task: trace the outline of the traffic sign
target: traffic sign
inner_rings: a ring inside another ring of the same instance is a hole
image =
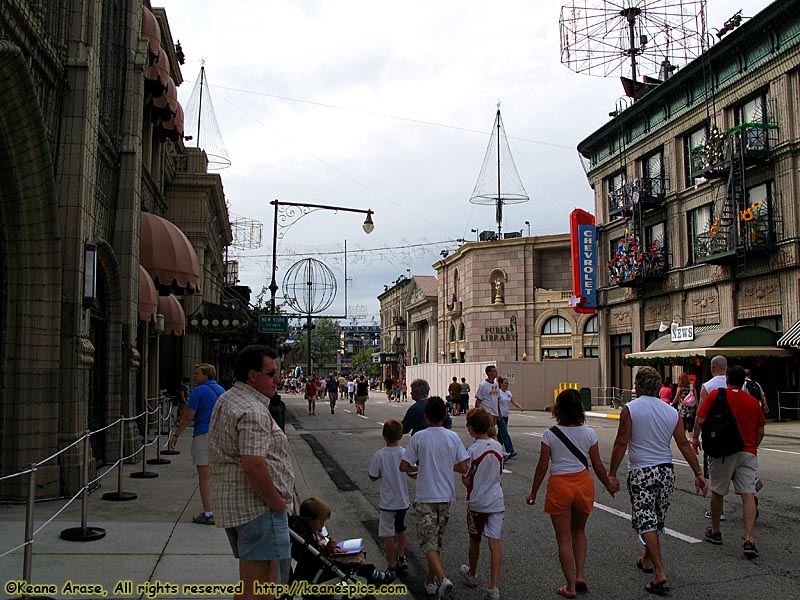
[[[288,333],[288,316],[280,315],[259,315],[258,328],[258,333]]]

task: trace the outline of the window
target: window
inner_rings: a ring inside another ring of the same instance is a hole
[[[707,136],[707,128],[704,124],[704,126],[696,130],[684,137],[684,164],[685,186],[688,189],[703,182],[704,178],[691,178],[692,168],[691,150],[700,146],[704,143]]]
[[[767,105],[768,107],[768,95],[765,93],[752,99],[737,107],[735,114],[736,121],[736,125],[744,126],[741,132],[743,137],[742,141],[746,150],[768,150],[768,130],[759,125],[768,123]]]
[[[665,244],[665,222],[661,222],[646,228],[646,238],[645,242],[648,248],[654,247],[663,251]]]
[[[450,341],[453,342],[457,341],[456,334],[456,329],[454,325],[451,325],[450,332]]]
[[[632,372],[630,368],[624,365],[624,357],[632,351],[632,334],[628,334],[614,335],[610,337],[610,344],[611,356],[610,367],[611,365],[610,380],[611,386],[617,388],[624,390],[632,390]]]
[[[609,211],[614,212],[625,208],[625,198],[624,189],[626,182],[626,176],[624,171],[621,171],[607,179],[609,204]]]
[[[545,324],[543,330],[543,335],[549,335],[572,334],[572,329],[568,322],[565,318],[556,316],[549,319]]]
[[[598,333],[598,317],[595,315],[588,320],[585,326],[584,331],[585,334],[594,334]]]
[[[689,212],[688,217],[688,237],[690,262],[694,263],[700,258],[707,256],[710,250],[710,242],[708,234],[711,226],[711,205],[709,204]]]
[[[652,197],[662,197],[665,193],[663,150],[659,150],[643,159],[642,164],[643,179],[642,184],[642,189],[645,190],[645,195]]]
[[[740,221],[742,229],[742,234],[748,247],[765,246],[774,243],[774,231],[772,221],[772,182],[768,182],[746,189],[746,202],[744,208],[740,212]]]
[[[599,358],[599,347],[584,347],[583,354],[585,358]]]
[[[571,348],[567,347],[561,348],[547,348],[543,349],[542,354],[542,359],[563,359],[572,357],[572,353]]]
[[[465,330],[465,326],[463,323],[460,327],[459,334],[459,338],[460,340],[464,340],[466,339]]]

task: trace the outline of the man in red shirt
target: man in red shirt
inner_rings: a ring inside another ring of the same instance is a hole
[[[759,555],[754,543],[754,537],[757,509],[755,497],[758,464],[757,449],[764,435],[765,419],[764,414],[757,400],[742,389],[745,381],[745,370],[740,366],[733,366],[727,369],[727,386],[725,390],[725,396],[738,429],[744,445],[741,451],[731,455],[719,458],[709,458],[710,487],[712,492],[711,505],[712,526],[706,530],[705,540],[716,545],[721,545],[720,518],[722,511],[724,496],[728,493],[731,480],[734,485],[734,490],[742,499],[745,528],[744,557],[754,558]],[[719,390],[715,390],[708,394],[698,411],[693,434],[693,445],[697,453],[700,446],[699,438],[703,423],[709,415],[715,401],[719,395]]]

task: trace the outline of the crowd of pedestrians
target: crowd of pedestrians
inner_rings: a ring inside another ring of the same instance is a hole
[[[606,470],[595,431],[586,426],[583,405],[576,389],[560,392],[553,408],[556,424],[544,432],[527,504],[535,505],[549,471],[543,510],[551,518],[565,583],[554,590],[567,599],[589,590],[585,569],[588,548],[584,529],[594,506],[595,488],[589,465],[609,494],[622,491],[618,469],[628,454],[626,481],[631,504],[632,524],[645,550],[634,562],[641,571],[652,575],[644,591],[659,595],[670,593],[670,585],[658,537],[664,530],[675,479],[671,447],[673,440],[694,474],[697,493],[712,492],[704,540],[715,545],[722,544],[723,501],[732,486],[742,502],[744,519],[743,556],[755,559],[759,554],[755,544],[758,481],[757,449],[763,437],[768,404],[763,390],[741,366],[729,366],[722,355],[711,360],[712,377],[697,389],[689,377],[681,374],[675,387],[665,385],[656,368],[639,367],[634,382],[635,398],[622,407],[618,428]],[[491,364],[475,393],[475,407],[466,411],[467,431],[474,441],[466,447],[452,429],[452,414],[461,415],[469,386],[454,377],[448,389],[449,402],[430,394],[430,384],[419,378],[409,384],[412,402],[401,421],[390,419],[383,424],[384,447],[376,452],[369,466],[369,477],[380,484],[379,529],[387,559],[387,571],[360,564],[369,581],[390,582],[407,567],[407,514],[411,505],[407,477],[417,479],[414,503],[416,540],[426,558],[425,592],[437,598],[449,598],[455,586],[443,567],[441,552],[451,508],[456,498],[455,472],[466,489],[467,553],[458,573],[463,584],[475,588],[481,579],[476,569],[484,537],[487,541],[491,561],[484,598],[500,599],[501,542],[506,504],[500,481],[504,463],[516,455],[507,427],[510,406],[524,410],[508,390],[508,384]],[[199,474],[202,511],[193,522],[224,527],[245,584],[245,599],[254,582],[287,582],[289,563],[288,515],[292,505],[293,474],[286,436],[268,411],[279,381],[273,351],[254,345],[241,352],[236,368],[236,384],[227,392],[215,382],[215,368],[206,362],[196,365],[193,391],[182,381],[178,410],[180,418],[171,447],[193,420],[192,455]],[[372,382],[363,375],[352,377],[303,378],[292,374],[280,381],[284,389],[304,394],[311,416],[316,414],[316,400],[326,395],[333,415],[340,395],[356,405],[357,413],[364,414]],[[324,523],[331,514],[323,499],[313,499],[318,510],[306,515],[311,523]],[[406,386],[404,380],[392,384],[392,400],[402,401]],[[411,435],[405,449],[400,443],[405,433]]]

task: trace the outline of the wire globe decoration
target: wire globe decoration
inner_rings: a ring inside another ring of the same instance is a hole
[[[318,314],[331,306],[337,294],[337,282],[334,274],[328,266],[312,257],[298,261],[287,270],[283,281],[282,288],[284,300],[291,308],[302,314],[311,315]]]

